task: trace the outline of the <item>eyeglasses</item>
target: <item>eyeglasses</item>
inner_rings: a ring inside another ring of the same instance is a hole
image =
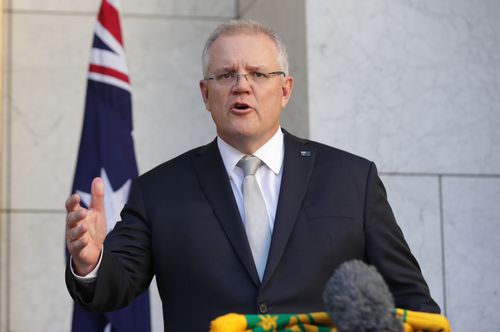
[[[258,84],[263,84],[268,81],[272,77],[282,75],[285,77],[286,75],[283,71],[278,71],[267,73],[263,73],[254,71],[244,74],[233,72],[227,72],[212,76],[206,77],[205,80],[213,80],[219,84],[223,86],[230,86],[235,84],[238,82],[239,78],[243,76],[250,83],[252,82]]]

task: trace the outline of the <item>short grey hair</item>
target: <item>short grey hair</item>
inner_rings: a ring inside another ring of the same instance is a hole
[[[273,41],[277,48],[278,54],[277,61],[280,66],[281,71],[288,75],[289,66],[288,63],[288,57],[286,49],[283,43],[277,34],[272,29],[261,23],[250,19],[248,20],[233,20],[220,24],[209,36],[205,44],[202,55],[202,64],[203,76],[206,78],[208,74],[208,68],[210,61],[210,49],[213,43],[222,35],[233,35],[241,33],[258,34],[263,34],[269,37]]]

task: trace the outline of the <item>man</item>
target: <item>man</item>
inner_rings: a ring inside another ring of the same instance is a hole
[[[80,207],[78,194],[67,199],[67,246],[73,258],[65,274],[68,288],[75,301],[94,310],[107,311],[123,306],[145,289],[155,274],[163,306],[164,326],[167,331],[205,331],[214,317],[231,312],[246,313],[298,313],[324,310],[321,295],[326,281],[341,262],[358,258],[376,266],[388,284],[398,307],[439,313],[439,308],[429,295],[428,288],[393,216],[374,164],[364,159],[328,146],[295,137],[280,129],[280,114],[289,101],[293,87],[293,78],[289,76],[286,51],[276,35],[266,27],[250,21],[232,21],[218,27],[208,39],[203,54],[203,78],[200,88],[206,109],[210,112],[217,129],[217,139],[209,144],[190,151],[161,165],[138,178],[132,186],[129,201],[122,212],[122,219],[104,242],[105,230],[102,180],[94,179],[92,186],[92,202],[89,211]],[[254,174],[248,172],[250,161],[261,165]]]

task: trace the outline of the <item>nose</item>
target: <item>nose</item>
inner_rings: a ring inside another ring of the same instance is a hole
[[[248,82],[249,78],[248,80],[248,76],[249,74],[248,73],[244,74],[243,73],[239,73],[237,74],[236,75],[236,83],[238,83],[238,81],[242,78],[240,77],[244,77],[247,82]]]
[[[236,81],[233,87],[233,89],[234,91],[239,93],[249,91],[250,87],[250,83],[249,81],[248,74],[237,74],[236,79]]]

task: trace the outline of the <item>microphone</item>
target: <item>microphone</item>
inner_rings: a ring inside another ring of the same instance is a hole
[[[387,285],[374,266],[370,266],[359,260],[354,260],[343,263],[339,266],[327,283],[323,294],[323,298],[328,312],[331,316],[339,332],[373,332],[377,331],[392,332],[403,332],[403,327],[401,321],[393,315],[392,311],[395,306],[393,297]]]

